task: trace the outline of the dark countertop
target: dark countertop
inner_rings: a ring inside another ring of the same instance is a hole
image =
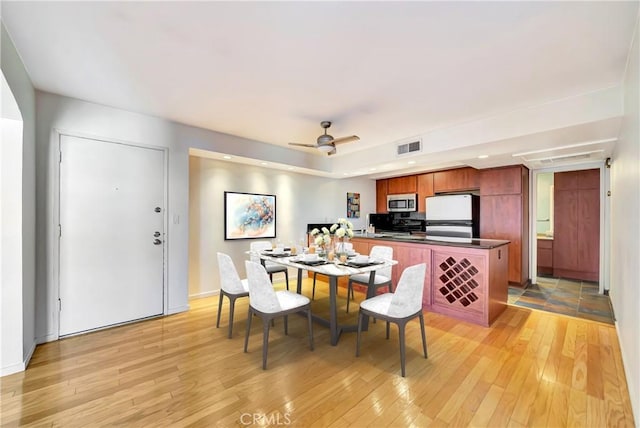
[[[386,233],[360,234],[356,233],[353,238],[358,238],[373,239],[383,241],[408,242],[412,243],[459,247],[470,248],[491,249],[509,244],[509,240],[482,239],[476,238],[463,238],[443,237],[425,236],[414,234]]]

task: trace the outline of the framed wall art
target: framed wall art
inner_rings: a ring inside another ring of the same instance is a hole
[[[348,192],[347,195],[347,218],[360,218],[360,194],[356,193]]]
[[[263,194],[245,193],[224,191],[224,208],[225,240],[261,238],[276,238],[276,196]]]

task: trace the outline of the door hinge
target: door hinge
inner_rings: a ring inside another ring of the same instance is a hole
[[[59,305],[59,312],[61,312],[61,308],[62,310],[61,305],[61,300],[60,298],[58,299]]]
[[[59,225],[59,238],[61,238],[62,234],[62,229],[60,223]]]
[[[59,163],[62,163],[62,151],[59,151]]]

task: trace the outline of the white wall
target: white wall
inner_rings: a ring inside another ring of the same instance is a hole
[[[636,426],[640,426],[640,348],[640,288],[638,284],[640,276],[640,183],[640,86],[639,82],[640,70],[639,64],[640,50],[637,25],[635,38],[631,49],[625,82],[625,113],[620,138],[616,145],[612,159],[611,176],[611,281],[610,294],[615,316],[630,396],[634,413]]]
[[[243,261],[247,259],[246,253],[251,240],[224,241],[224,191],[271,194],[276,195],[276,238],[286,244],[305,239],[307,223],[333,223],[337,218],[346,217],[346,192],[358,192],[361,197],[361,218],[351,219],[356,229],[365,228],[365,214],[375,212],[375,180],[363,178],[328,179],[308,175],[198,157],[190,157],[189,246],[189,295],[193,297],[208,295],[219,290],[219,285],[216,253],[219,251],[230,254],[240,274],[244,275],[245,269]],[[290,272],[290,278],[298,272]]]
[[[14,135],[21,140],[20,146],[4,147],[4,144],[12,144],[3,138],[3,164],[10,159],[4,159],[6,149],[11,151],[11,157],[16,164],[12,166],[10,187],[6,190],[11,193],[6,195],[2,189],[2,205],[3,215],[12,215],[12,237],[10,249],[14,254],[3,253],[3,257],[10,257],[13,271],[9,282],[2,281],[3,298],[2,307],[11,306],[8,312],[3,311],[1,321],[4,327],[8,325],[11,329],[5,329],[0,344],[0,354],[8,353],[11,357],[0,362],[0,375],[20,370],[24,370],[35,348],[35,247],[35,95],[33,86],[16,50],[2,22],[0,26],[0,67],[17,105],[22,119],[21,137],[17,135],[18,129],[14,130]],[[5,238],[3,225],[3,247]],[[5,292],[9,300],[5,301]]]

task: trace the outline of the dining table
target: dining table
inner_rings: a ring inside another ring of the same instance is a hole
[[[338,319],[337,304],[337,297],[338,279],[343,276],[369,273],[369,284],[367,291],[366,298],[374,297],[377,289],[373,286],[376,270],[392,266],[398,264],[397,260],[370,259],[362,263],[357,263],[352,260],[341,262],[337,258],[332,261],[322,258],[312,261],[305,260],[304,255],[292,255],[288,252],[278,254],[267,251],[259,253],[261,260],[280,264],[290,268],[298,269],[296,292],[302,295],[302,279],[303,271],[307,271],[325,275],[329,278],[329,320],[316,314],[312,314],[313,321],[330,328],[330,344],[336,346],[342,332],[357,332],[357,324],[340,324]],[[364,316],[362,326],[363,331],[368,330],[368,316]]]

